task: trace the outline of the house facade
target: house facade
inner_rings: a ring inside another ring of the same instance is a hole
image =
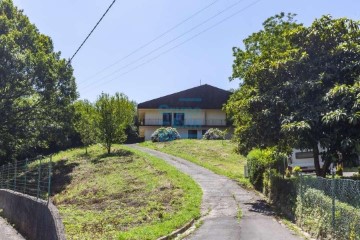
[[[229,98],[232,92],[226,91],[206,84],[200,86],[158,98],[138,104],[139,134],[146,140],[151,140],[151,135],[158,127],[173,127],[177,129],[182,138],[200,139],[209,128],[217,128],[224,130],[229,127],[226,117],[226,115],[222,108]]]

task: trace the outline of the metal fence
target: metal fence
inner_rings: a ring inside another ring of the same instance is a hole
[[[297,216],[301,225],[307,225],[305,230],[315,231],[317,236],[323,237],[330,233],[332,239],[360,239],[360,181],[345,179],[329,178],[323,178],[311,176],[300,175],[297,189],[298,201],[298,209]]]
[[[9,163],[0,166],[0,189],[7,189],[22,193],[42,199],[48,201],[50,196],[51,188],[52,164],[52,158],[51,156],[47,158],[39,158],[30,160],[28,159],[21,161],[16,161]]]
[[[313,188],[321,191],[327,196],[331,197],[335,202],[338,201],[345,203],[360,209],[360,181],[357,181],[348,179],[326,178],[316,177],[301,175],[299,184],[302,184],[302,191],[304,191],[308,188]]]

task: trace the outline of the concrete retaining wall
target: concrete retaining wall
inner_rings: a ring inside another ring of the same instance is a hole
[[[10,223],[15,225],[15,227],[27,240],[65,240],[64,227],[57,209],[54,205],[43,200],[37,199],[33,197],[12,191],[8,190],[0,189],[0,209],[3,210],[1,214],[4,218],[7,218]]]

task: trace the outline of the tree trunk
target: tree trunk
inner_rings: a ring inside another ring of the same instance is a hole
[[[322,169],[322,173],[321,176],[325,178],[327,173],[327,171],[330,165],[330,162],[328,158],[324,159],[325,161]]]
[[[110,154],[111,152],[111,144],[108,144],[107,147],[107,153]]]
[[[313,153],[314,163],[316,174],[317,176],[321,176],[322,172],[320,167],[319,158],[319,151],[317,143],[313,145]]]
[[[85,145],[86,155],[88,154],[87,147],[87,145],[86,147]]]

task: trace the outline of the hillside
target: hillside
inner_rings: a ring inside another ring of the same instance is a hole
[[[237,181],[244,186],[251,187],[248,181],[248,179],[244,178],[244,167],[246,163],[246,158],[243,156],[235,152],[236,144],[228,140],[208,140],[186,139],[178,140],[169,142],[153,143],[149,140],[139,145],[160,151],[177,156],[209,169],[218,174],[226,176]]]
[[[88,149],[88,155],[84,155],[85,149],[75,149],[62,152],[54,156],[53,196],[52,200],[59,210],[64,222],[66,233],[68,239],[154,239],[167,234],[194,218],[198,217],[202,193],[200,188],[191,178],[165,163],[161,160],[123,146],[115,146],[112,154],[106,154],[104,149],[97,145]]]

